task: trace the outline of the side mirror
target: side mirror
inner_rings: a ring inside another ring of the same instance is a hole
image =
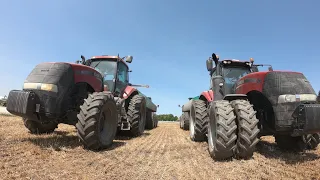
[[[212,59],[209,58],[206,62],[207,69],[208,71],[212,71],[213,67],[213,63]]]
[[[129,63],[131,63],[133,59],[133,56],[126,56],[126,60],[125,61]]]
[[[85,57],[82,55],[81,54],[82,64],[85,64]]]
[[[268,67],[268,69],[269,71],[273,71],[273,68],[272,67]]]
[[[216,67],[217,66],[219,58],[219,56],[218,56],[214,53],[212,53],[212,58],[215,63]]]
[[[181,105],[178,105],[178,107],[181,107]]]
[[[156,106],[159,107],[159,105]]]
[[[75,63],[78,64],[80,63],[80,60],[76,60]]]

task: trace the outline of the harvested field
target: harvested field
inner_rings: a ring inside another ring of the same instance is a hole
[[[276,148],[273,137],[265,137],[254,155],[254,158],[246,161],[234,160],[227,162],[215,162],[209,156],[206,143],[199,143],[191,142],[188,136],[188,132],[180,129],[178,123],[168,123],[160,122],[158,128],[146,132],[143,136],[131,139],[122,137],[117,137],[112,147],[102,152],[92,152],[84,150],[78,141],[74,127],[66,125],[60,125],[54,134],[37,136],[35,135],[30,135],[20,119],[16,117],[4,116],[0,116],[0,169],[1,179],[320,179],[320,147],[315,151],[311,151],[301,154],[294,154],[281,152]]]

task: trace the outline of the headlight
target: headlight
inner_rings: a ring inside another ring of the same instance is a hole
[[[41,88],[39,89],[46,91],[58,92],[58,88],[57,85],[51,84],[41,84]]]
[[[52,84],[40,83],[24,83],[23,89],[36,89],[46,91],[54,92],[58,92],[58,88],[57,85]]]
[[[317,97],[315,94],[283,94],[285,95],[280,95],[278,98],[278,103],[287,103],[292,102],[309,101],[316,101]]]

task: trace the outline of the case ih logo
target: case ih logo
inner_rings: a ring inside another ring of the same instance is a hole
[[[99,73],[93,72],[95,71],[82,70],[78,70],[75,72],[76,74],[87,75],[94,76],[95,77],[101,81],[102,77],[103,76]]]
[[[240,80],[237,84],[237,86],[239,86],[246,83],[261,83],[261,80],[257,78],[246,78],[248,79]]]

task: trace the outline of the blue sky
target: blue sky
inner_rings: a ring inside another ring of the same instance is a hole
[[[319,1],[277,0],[261,1],[247,0],[221,1],[205,0],[201,1],[171,0],[116,0],[112,1],[102,0],[85,1],[81,0],[63,0],[45,1],[35,0],[23,1],[13,0],[7,1],[1,0],[0,23],[0,61],[1,65],[0,78],[1,84],[0,95],[8,94],[11,89],[21,89],[24,80],[37,63],[48,61],[58,61],[73,62],[80,58],[81,53],[88,58],[95,55],[107,54],[115,55],[119,52],[121,56],[130,55],[134,56],[133,63],[129,65],[133,71],[130,75],[131,82],[137,84],[150,84],[150,89],[141,88],[142,92],[152,97],[155,103],[160,105],[158,113],[172,113],[180,116],[181,109],[177,106],[186,102],[188,97],[198,95],[209,88],[209,77],[206,69],[205,60],[214,52],[220,55],[221,59],[232,58],[245,60],[253,57],[257,63],[272,64],[275,70],[291,70],[303,72],[311,82],[316,91],[320,90],[319,76],[320,60],[319,50],[320,44]]]

